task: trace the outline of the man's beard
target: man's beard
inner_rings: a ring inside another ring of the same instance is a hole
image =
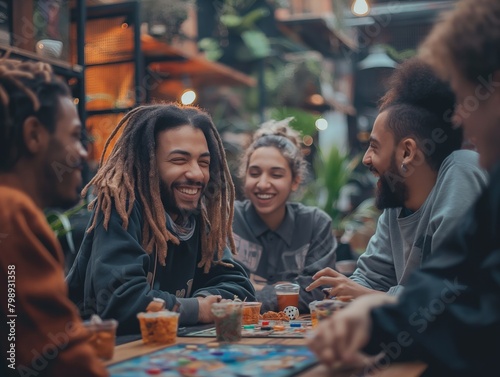
[[[190,216],[199,214],[201,211],[201,199],[203,196],[204,186],[201,186],[201,190],[202,194],[200,197],[200,199],[195,208],[180,208],[175,198],[173,191],[173,185],[170,187],[162,181],[160,181],[160,194],[163,205],[167,213],[171,216],[176,217],[175,222],[179,224],[181,223]],[[188,181],[190,182],[183,182],[186,184],[195,186],[199,186],[201,185],[194,182]]]
[[[392,156],[390,168],[385,173],[381,175],[377,186],[375,203],[377,208],[381,210],[392,208],[404,207],[404,203],[408,198],[408,192],[407,187],[404,182],[404,177],[399,172],[396,165],[394,156]]]

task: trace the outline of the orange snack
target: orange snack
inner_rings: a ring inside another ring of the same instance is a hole
[[[280,311],[281,312],[268,311],[262,315],[262,319],[267,320],[273,320],[290,321],[290,319],[284,312]]]
[[[179,313],[164,310],[157,312],[139,313],[137,316],[139,320],[143,343],[146,344],[152,343],[167,344],[172,344],[176,342]]]
[[[258,324],[259,320],[259,316],[262,303],[258,302],[244,302],[242,318],[242,324],[245,325],[254,324]]]
[[[336,299],[343,302],[349,302],[353,301],[353,296],[347,295],[343,295],[345,296],[336,296]]]
[[[164,300],[160,298],[153,298],[153,302],[152,300],[148,305],[146,309],[146,312],[157,312],[165,309],[165,306],[166,304]]]

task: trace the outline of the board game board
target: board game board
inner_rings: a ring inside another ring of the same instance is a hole
[[[315,365],[317,361],[309,349],[305,346],[277,345],[254,345],[222,344],[211,347],[207,345],[178,345],[165,348],[158,351],[121,362],[107,367],[111,377],[136,377],[158,375],[165,377],[250,377],[255,376],[264,377],[290,377]]]
[[[249,326],[243,326],[242,333],[242,337],[254,337],[259,338],[263,337],[284,338],[303,338],[306,333],[311,330],[311,321],[292,321],[288,322],[284,321],[273,321],[271,320],[263,326],[261,321],[252,328]],[[178,336],[195,337],[216,337],[215,327],[212,327],[200,330],[197,329],[190,332],[186,332]],[[278,328],[278,331],[276,326],[283,326]]]

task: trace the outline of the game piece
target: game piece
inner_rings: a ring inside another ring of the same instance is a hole
[[[209,342],[208,344],[207,342],[207,347],[210,348],[216,348],[220,346],[220,343],[216,342]]]
[[[197,350],[198,348],[198,346],[196,345],[188,345],[187,344],[186,349],[191,350]]]
[[[251,324],[253,325],[244,325],[243,328],[246,329],[254,329],[255,327],[255,325]]]
[[[146,373],[151,375],[155,375],[163,373],[162,372],[162,370],[158,368],[148,368],[150,369],[146,369]]]
[[[283,312],[292,320],[298,319],[299,315],[299,311],[297,307],[293,306],[287,306],[284,310]]]
[[[262,321],[261,324],[263,326],[268,326],[269,325],[269,321]]]
[[[300,328],[303,325],[299,322],[292,322],[291,324],[290,322],[290,327]]]
[[[276,331],[283,331],[285,330],[285,326],[281,325],[276,325],[272,328]]]
[[[266,331],[273,329],[269,326],[263,326],[262,325],[261,330]]]

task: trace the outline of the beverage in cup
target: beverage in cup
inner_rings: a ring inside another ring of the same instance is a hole
[[[218,341],[225,342],[233,342],[241,340],[242,326],[242,313],[243,303],[240,301],[221,301],[223,302],[213,303],[211,307],[212,314],[214,315],[214,319],[216,330],[216,336]]]
[[[279,284],[275,286],[275,291],[277,296],[278,308],[279,311],[283,311],[287,306],[293,306],[298,308],[299,300],[299,293],[300,287],[298,284],[290,283],[282,283],[284,284]]]

